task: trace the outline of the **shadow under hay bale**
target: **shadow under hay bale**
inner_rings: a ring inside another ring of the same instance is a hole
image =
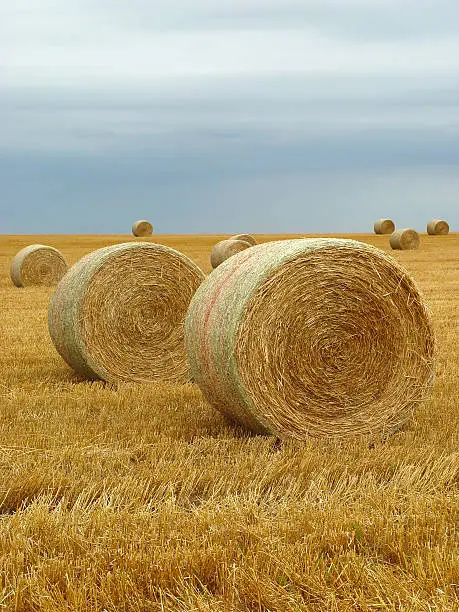
[[[305,439],[309,436],[345,437],[360,434],[379,434],[394,431],[411,416],[414,407],[424,398],[433,378],[434,336],[427,308],[412,278],[394,259],[372,246],[351,240],[337,239],[305,239],[272,242],[255,246],[226,260],[205,280],[191,301],[186,320],[186,343],[193,377],[210,403],[231,419],[257,433],[270,433],[282,438]]]

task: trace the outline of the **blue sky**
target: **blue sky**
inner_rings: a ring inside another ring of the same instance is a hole
[[[0,0],[0,233],[127,233],[133,220],[148,217],[159,233],[280,232],[355,232],[371,230],[375,217],[390,216],[400,225],[423,230],[431,216],[446,218],[454,230],[459,224],[459,4],[454,0],[133,0]]]

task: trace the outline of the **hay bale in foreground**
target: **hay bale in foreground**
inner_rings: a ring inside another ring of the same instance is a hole
[[[153,231],[153,225],[149,221],[145,220],[137,220],[132,226],[132,232],[134,236],[139,237],[143,237],[152,235]]]
[[[239,235],[234,235],[230,237],[230,240],[241,240],[246,242],[253,246],[257,244],[257,242],[255,238],[251,235],[247,234],[237,234]]]
[[[432,219],[427,225],[427,233],[430,235],[447,235],[449,232],[449,225],[446,221],[438,219]]]
[[[252,246],[250,243],[242,240],[235,240],[230,239],[221,241],[214,245],[211,252],[211,264],[214,269],[218,267],[222,262],[240,252]]]
[[[191,299],[204,277],[202,271],[183,254],[165,246],[142,242],[108,246],[89,254],[73,266],[58,286],[51,300],[48,319],[50,335],[60,355],[77,373],[88,378],[100,378],[109,382],[126,381],[148,382],[163,381],[178,383],[186,382],[190,378],[184,342],[184,319]]]
[[[407,228],[398,230],[391,234],[390,239],[390,246],[395,250],[413,250],[418,248],[420,243],[419,234],[413,229]]]
[[[11,280],[17,287],[38,286],[54,286],[58,283],[67,271],[67,264],[64,257],[61,252],[53,247],[39,244],[33,244],[24,248],[16,254],[11,263],[10,272]]]
[[[393,431],[409,418],[414,407],[424,398],[433,376],[434,340],[432,327],[426,306],[412,278],[394,259],[374,247],[351,240],[337,239],[303,239],[280,241],[257,245],[229,259],[208,276],[191,301],[186,320],[185,338],[193,377],[210,403],[224,414],[255,432],[274,434],[281,438],[305,439],[309,436],[340,437]]]
[[[379,235],[384,234],[392,234],[395,230],[395,223],[390,219],[383,218],[378,220],[374,224],[374,232]]]

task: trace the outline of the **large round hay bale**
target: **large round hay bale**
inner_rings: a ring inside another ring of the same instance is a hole
[[[10,274],[13,283],[18,287],[35,286],[53,286],[57,284],[67,271],[67,264],[64,257],[61,252],[54,248],[49,246],[38,244],[33,244],[24,248],[16,254],[11,263]]]
[[[392,249],[399,250],[411,250],[419,248],[420,241],[418,233],[413,229],[407,228],[398,230],[391,234],[390,239],[390,245]]]
[[[304,439],[310,436],[342,437],[351,435],[390,432],[407,420],[413,409],[424,397],[433,377],[434,339],[428,311],[414,282],[406,271],[388,255],[369,245],[345,239],[303,239],[279,241],[258,245],[227,260],[206,278],[192,300],[187,314],[185,338],[193,377],[210,403],[231,419],[258,433],[270,433],[282,438]]]
[[[145,220],[137,220],[132,226],[132,232],[134,236],[139,237],[143,237],[152,235],[153,231],[153,225],[149,221]]]
[[[230,237],[230,240],[241,240],[246,242],[253,246],[257,244],[257,242],[255,238],[251,235],[247,234],[238,234]]]
[[[90,378],[99,378],[110,382],[125,381],[149,382],[162,381],[180,383],[190,380],[184,341],[184,319],[191,299],[204,277],[202,271],[184,255],[168,247],[151,243],[139,242],[111,246],[92,252],[73,266],[59,284],[51,300],[48,319],[50,334],[56,348],[65,361],[80,375]]]
[[[211,252],[211,264],[214,269],[218,267],[222,262],[240,252],[252,246],[251,244],[245,241],[228,239],[221,241],[214,245]]]
[[[432,219],[427,225],[427,233],[430,235],[447,235],[449,232],[449,225],[446,221],[438,219]]]
[[[377,234],[392,234],[395,230],[395,226],[394,222],[390,219],[383,218],[378,220],[374,224],[374,232]]]

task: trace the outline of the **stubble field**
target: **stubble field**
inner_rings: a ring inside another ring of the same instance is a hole
[[[459,607],[459,234],[443,237],[422,237],[419,251],[392,253],[415,277],[431,308],[438,342],[437,378],[431,398],[417,410],[413,421],[390,439],[373,444],[364,438],[343,442],[312,440],[306,444],[279,442],[272,438],[252,436],[228,423],[204,401],[196,386],[120,385],[117,389],[102,382],[86,382],[74,375],[54,350],[47,331],[47,308],[52,289],[15,289],[9,278],[9,261],[20,248],[36,241],[59,248],[71,264],[95,248],[132,240],[126,236],[0,236],[0,581],[0,607],[13,610],[86,611],[209,610],[335,611],[356,610],[458,611]],[[150,239],[183,251],[208,273],[211,245],[224,236],[163,236]],[[349,236],[388,250],[388,236],[357,235]],[[288,236],[258,236],[260,242]]]

